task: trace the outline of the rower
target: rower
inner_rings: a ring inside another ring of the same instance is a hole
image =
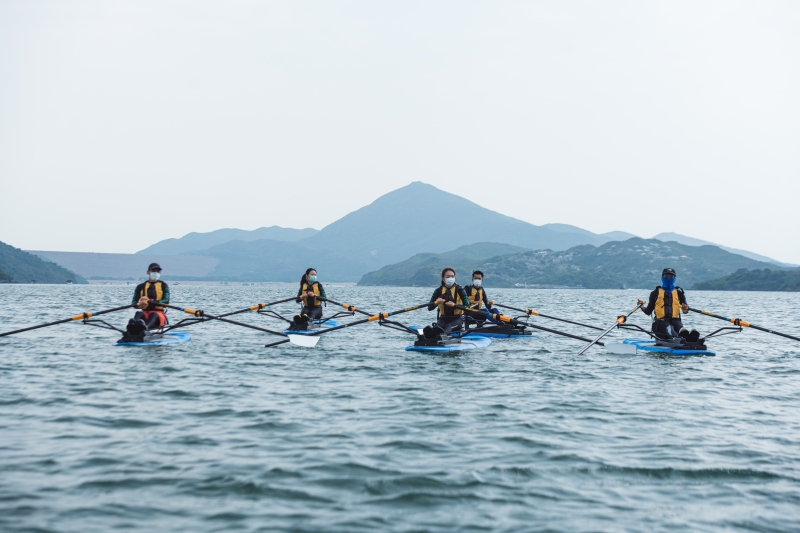
[[[441,272],[441,286],[434,291],[427,309],[430,311],[438,307],[436,326],[442,330],[441,334],[448,335],[454,331],[461,331],[464,324],[463,310],[454,308],[457,306],[464,306],[469,301],[466,293],[463,287],[455,283],[455,278],[456,274],[454,268],[448,267]]]
[[[474,309],[481,310],[481,313],[469,313],[466,317],[467,322],[476,322],[480,327],[487,319],[491,322],[497,322],[493,315],[500,313],[495,309],[492,309],[493,301],[489,300],[485,290],[482,286],[484,275],[480,270],[475,270],[472,274],[472,284],[464,288],[469,301],[469,306]],[[485,305],[485,309],[481,308]]]
[[[142,334],[146,330],[162,328],[168,323],[163,304],[169,304],[170,298],[168,285],[160,280],[161,268],[158,263],[150,263],[147,272],[148,280],[136,287],[131,304],[140,309],[129,322],[127,328],[127,333],[134,336]]]
[[[651,292],[648,303],[638,299],[638,305],[648,304],[641,310],[648,316],[655,312],[651,331],[659,338],[665,339],[681,337],[690,342],[696,342],[699,338],[699,333],[694,328],[690,331],[684,328],[680,315],[681,312],[688,313],[689,309],[685,294],[682,288],[675,286],[676,274],[675,270],[671,268],[665,268],[662,272],[662,283]]]
[[[318,320],[322,318],[322,301],[317,298],[326,298],[326,294],[322,284],[317,281],[317,271],[313,268],[308,268],[305,273],[301,278],[296,301],[304,303],[299,314],[294,317],[291,329],[307,329],[310,321]]]

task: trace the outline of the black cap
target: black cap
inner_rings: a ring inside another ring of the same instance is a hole
[[[664,268],[662,272],[662,276],[669,274],[676,276],[676,273],[674,269],[672,268]]]
[[[148,271],[161,271],[162,269],[158,263],[151,263],[148,267]]]

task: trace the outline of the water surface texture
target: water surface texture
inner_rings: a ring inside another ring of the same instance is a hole
[[[116,333],[73,323],[0,339],[0,531],[398,531],[796,531],[800,522],[800,344],[751,330],[714,341],[717,357],[618,356],[594,348],[579,358],[580,342],[543,334],[534,339],[496,340],[489,349],[448,356],[404,352],[412,337],[370,323],[323,337],[316,348],[263,348],[267,335],[218,322],[191,326],[191,343],[147,348],[115,347]],[[0,286],[0,332],[129,302],[133,286]],[[649,291],[491,290],[494,300],[605,326]],[[800,294],[687,292],[691,305],[799,334]],[[172,286],[173,303],[218,313],[291,295],[294,286]],[[374,312],[398,309],[427,300],[429,289],[328,287],[330,296]],[[725,323],[691,314],[687,322],[706,332]],[[434,314],[420,311],[398,317],[407,324],[428,323]],[[238,319],[271,328],[280,323],[248,312]],[[579,328],[537,318],[537,324],[589,335]],[[133,313],[111,314],[106,320],[121,327]],[[649,321],[638,312],[631,321],[645,326]]]

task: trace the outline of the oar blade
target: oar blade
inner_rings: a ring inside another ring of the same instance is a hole
[[[319,341],[319,336],[313,336],[299,335],[289,334],[288,339],[291,344],[307,348],[312,348],[316,346]]]
[[[617,355],[637,355],[637,347],[631,344],[617,343],[606,343],[605,348],[607,353]]]

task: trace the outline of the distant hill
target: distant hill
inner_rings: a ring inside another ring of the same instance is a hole
[[[5,272],[1,270],[0,271],[0,283],[10,282],[14,280],[13,279],[10,275]]]
[[[716,246],[728,252],[741,255],[757,261],[762,261],[784,267],[794,267],[799,266],[781,262],[765,256],[744,250],[722,246],[718,244],[671,232],[665,232],[654,236],[653,239],[657,239],[666,242],[672,241],[691,246],[698,246],[709,245]]]
[[[668,266],[677,269],[679,286],[690,288],[697,282],[722,276],[743,268],[763,268],[771,265],[730,253],[713,246],[692,247],[673,242],[666,243],[653,239],[633,238],[625,241],[610,242],[597,247],[590,245],[577,246],[564,251],[541,250],[495,256],[476,263],[474,267],[486,273],[486,287],[543,286],[583,287],[601,289],[626,287],[631,288],[651,288],[659,284],[662,269]],[[376,272],[365,275],[360,284],[377,279],[384,285],[396,285],[407,283],[406,279],[423,280],[430,285],[439,284],[439,275],[433,275],[447,264],[447,258],[431,258],[411,274],[378,277]],[[381,269],[384,273],[394,271],[394,266]]]
[[[41,251],[28,251],[30,253],[63,266],[89,279],[137,279],[146,277],[147,266],[151,263],[159,263],[163,270],[164,279],[174,279],[182,277],[201,278],[212,272],[219,262],[217,258],[206,256],[197,256],[154,254],[131,254]]]
[[[183,254],[203,255],[196,252],[235,240],[247,242],[265,239],[280,241],[295,242],[315,234],[319,231],[313,228],[297,229],[273,226],[269,227],[262,227],[251,231],[232,228],[227,228],[204,233],[192,232],[180,238],[173,238],[160,241],[136,253],[139,254],[168,254],[172,255]]]
[[[76,283],[87,283],[84,278],[54,263],[46,261],[34,255],[0,242],[0,271],[4,275],[0,275],[0,280],[22,283],[56,283],[61,284],[69,282]]]
[[[760,269],[752,270],[740,269],[733,273],[716,279],[704,281],[695,284],[694,288],[701,290],[742,291],[788,291],[795,292],[800,291],[800,269],[792,270],[782,270]]]
[[[486,209],[469,200],[421,182],[415,182],[382,196],[372,203],[339,219],[300,243],[314,248],[331,250],[374,268],[404,260],[417,253],[428,252],[438,253],[461,246],[481,242],[498,242],[531,249],[563,250],[579,244],[601,244],[611,239],[565,224],[554,229],[544,226],[538,226]]]
[[[353,258],[324,249],[308,247],[298,243],[285,242],[265,239],[251,242],[233,241],[205,250],[204,254],[220,260],[214,271],[206,275],[206,279],[217,279],[247,281],[269,281],[298,282],[307,267],[317,268],[320,281],[357,281],[363,272],[369,269],[366,264],[357,262]]]
[[[457,281],[462,284],[467,284],[467,280],[471,279],[471,273],[476,265],[491,257],[529,251],[525,249],[506,244],[492,243],[479,243],[460,247],[455,250],[439,254],[429,253],[417,254],[406,260],[395,264],[386,266],[378,270],[364,275],[358,285],[369,286],[394,285],[399,286],[430,286],[439,284],[441,276],[441,270],[447,266],[453,267],[457,273]]]

